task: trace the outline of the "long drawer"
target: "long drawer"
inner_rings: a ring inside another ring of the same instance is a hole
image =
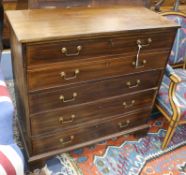
[[[31,131],[32,135],[41,135],[47,133],[54,132],[55,130],[59,130],[63,131],[67,129],[76,127],[87,126],[93,123],[99,122],[103,120],[107,120],[111,117],[116,115],[129,113],[129,112],[137,110],[141,108],[149,107],[150,108],[153,103],[154,97],[156,95],[156,91],[152,90],[141,93],[135,94],[125,96],[117,97],[103,101],[98,102],[79,106],[56,110],[54,111],[49,111],[35,115],[32,115],[30,119],[31,127]]]
[[[29,99],[30,113],[36,113],[39,111],[51,110],[52,109],[71,106],[74,105],[78,105],[84,103],[91,102],[102,99],[129,93],[152,88],[156,88],[158,85],[159,79],[162,72],[160,71],[150,71],[152,72],[148,72],[148,77],[146,73],[132,75],[130,76],[125,76],[113,79],[109,79],[105,81],[100,81],[91,83],[87,83],[79,86],[63,88],[52,89],[44,91],[36,92],[30,94]]]
[[[140,67],[136,68],[133,64],[135,62],[136,56],[114,58],[107,60],[97,61],[93,62],[85,61],[83,63],[79,62],[67,63],[62,63],[48,66],[38,69],[28,70],[28,75],[27,75],[29,91],[41,90],[41,89],[59,86],[63,86],[82,82],[87,81],[98,80],[118,76],[146,71],[154,69],[160,69],[164,67],[168,56],[168,51],[164,51],[166,52],[151,53],[143,55],[144,54],[140,55],[139,62]]]
[[[60,132],[60,131],[53,135],[47,135],[42,137],[38,137],[32,138],[33,154],[37,154],[42,153],[44,152],[58,149],[63,148],[77,144],[79,144],[93,140],[102,137],[110,135],[108,134],[113,134],[121,131],[128,130],[131,128],[141,125],[146,123],[147,119],[150,113],[149,109],[148,111],[142,110],[144,111],[140,112],[131,115],[125,116],[121,116],[123,115],[116,117],[116,116],[111,120],[103,121],[105,122],[86,127],[78,128],[64,132]]]
[[[137,31],[134,34],[134,31],[130,32],[130,30],[127,34],[120,36],[114,36],[103,38],[82,39],[61,41],[47,43],[31,44],[27,46],[27,55],[28,65],[36,65],[55,62],[58,61],[65,61],[77,59],[82,59],[93,58],[101,56],[117,54],[125,53],[130,54],[137,54],[138,44],[140,42],[146,47],[143,47],[142,52],[154,50],[159,51],[160,48],[165,50],[171,46],[172,42],[172,38],[175,34],[172,32],[157,31],[150,30],[152,31],[147,31],[143,32]]]

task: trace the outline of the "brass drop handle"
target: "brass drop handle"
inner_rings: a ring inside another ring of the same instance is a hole
[[[152,43],[152,39],[150,38],[148,38],[147,41],[147,43],[143,43],[139,38],[137,41],[137,45],[140,45],[142,47],[140,48],[145,47],[146,47],[150,45]]]
[[[127,102],[123,102],[123,106],[126,108],[132,107],[135,103],[135,100],[132,100],[130,104],[127,104]]]
[[[141,82],[139,79],[137,79],[135,84],[133,84],[129,81],[125,84],[129,87],[127,88],[135,88],[139,86]]]
[[[60,95],[59,99],[65,103],[68,102],[74,101],[76,99],[77,95],[77,93],[75,91],[72,96],[73,97],[69,99],[65,99],[64,95]]]
[[[126,120],[128,121],[122,122],[124,123],[120,122],[118,124],[120,128],[124,128],[128,126],[130,124],[130,120]]]
[[[137,67],[136,65],[136,61],[134,61],[133,60],[132,65],[136,67],[135,68],[143,68],[147,62],[144,58],[144,61],[143,59],[141,63],[138,61]]]
[[[134,68],[141,68],[145,66],[143,65],[145,65],[147,61],[145,60],[142,61],[140,65],[139,59],[140,53],[142,48],[145,47],[149,46],[152,42],[152,40],[153,39],[149,38],[147,39],[147,43],[143,44],[145,43],[142,43],[142,41],[138,39],[137,41],[138,51],[136,56],[136,60],[132,62],[132,65],[136,67]]]
[[[73,114],[72,114],[70,118],[71,119],[66,120],[65,121],[63,117],[59,117],[59,122],[62,126],[62,124],[72,123],[74,120],[76,116]]]
[[[63,145],[64,145],[68,144],[72,142],[74,138],[73,134],[72,136],[70,136],[69,140],[66,141],[62,138],[59,139],[60,143]]]
[[[68,49],[65,47],[62,48],[61,51],[64,55],[65,53],[65,56],[78,56],[79,55],[81,50],[82,50],[82,45],[81,47],[80,45],[76,47],[77,51],[78,52],[72,53],[68,53]]]
[[[65,72],[60,72],[60,76],[63,78],[65,79],[63,80],[71,80],[77,78],[77,76],[79,73],[80,72],[79,69],[75,69],[74,74],[73,76],[67,76]]]

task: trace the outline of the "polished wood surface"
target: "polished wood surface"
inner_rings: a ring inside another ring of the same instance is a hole
[[[132,111],[136,111],[143,108],[149,108],[149,104],[152,103],[152,100],[156,91],[156,88],[139,93],[135,94],[131,94],[122,96],[122,95],[116,97],[104,99],[103,98],[98,101],[92,103],[88,103],[84,105],[78,105],[67,107],[69,108],[64,108],[50,112],[47,112],[31,115],[31,128],[33,128],[31,132],[33,136],[40,135],[48,133],[54,133],[58,130],[63,131],[74,128],[82,128],[85,122],[87,127],[93,125],[91,124],[99,123],[102,121],[106,121],[113,118],[113,116],[120,115],[124,113],[127,114]]]
[[[127,56],[122,56],[118,58],[113,56],[109,59],[98,61],[91,62],[90,59],[87,63],[86,61],[80,63],[78,62],[71,64],[71,63],[55,65],[51,65],[50,67],[46,66],[41,69],[28,70],[28,87],[31,92],[56,86],[57,87],[77,83],[99,79],[99,80],[107,78],[112,77],[120,76],[125,74],[136,73],[140,71],[147,71],[152,69],[156,69],[163,68],[164,64],[167,59],[166,55],[170,52],[168,51],[164,52],[158,52],[160,53],[153,52],[149,54],[141,54],[142,61],[139,63],[143,65],[139,69],[135,69],[133,64],[135,55]],[[60,74],[65,71],[65,78]],[[161,58],[159,62],[156,61],[156,57]],[[146,61],[144,65],[143,64],[143,60]],[[78,73],[75,72],[78,70]],[[125,67],[125,69],[122,68]],[[44,80],[47,79],[47,81]]]
[[[89,79],[90,83],[91,84],[81,83],[77,82],[73,87],[71,83],[67,86],[63,86],[65,87],[60,86],[54,90],[46,89],[47,90],[42,89],[42,93],[39,92],[41,91],[35,92],[30,94],[30,105],[31,111],[29,112],[35,113],[39,110],[37,110],[38,107],[41,111],[43,101],[47,101],[50,102],[47,106],[43,107],[47,109],[48,108],[53,108],[53,106],[68,106],[69,104],[69,103],[65,102],[65,100],[70,99],[72,98],[70,105],[75,104],[80,102],[78,101],[84,101],[84,102],[108,97],[120,95],[124,93],[130,93],[134,91],[135,90],[139,90],[148,89],[156,87],[157,84],[162,73],[161,69],[156,71],[149,71],[147,76],[146,72],[138,74],[133,74],[125,76],[120,76],[113,79],[110,75],[108,79],[104,79],[101,81],[94,82],[92,83]],[[94,94],[89,94],[90,91],[94,91]],[[75,92],[77,96],[73,98],[73,95]],[[64,99],[60,99],[61,96],[64,96]],[[100,80],[98,76],[96,80]],[[150,77],[151,75],[153,78],[152,80]],[[40,99],[37,100],[38,96]],[[55,87],[54,85],[52,88]],[[106,89],[104,88],[107,87]]]
[[[139,112],[134,114],[123,116],[116,116],[111,120],[106,120],[93,125],[88,127],[73,129],[70,131],[61,133],[61,132],[55,135],[48,135],[48,137],[41,137],[33,138],[33,150],[35,154],[41,153],[52,150],[59,149],[65,147],[74,145],[90,141],[91,141],[93,137],[94,139],[102,137],[107,136],[113,133],[117,133],[121,131],[128,130],[134,127],[135,126],[139,126],[140,124],[144,124],[147,119],[149,112],[148,110],[147,114],[145,113]],[[52,143],[51,141],[51,136],[53,139]]]
[[[114,33],[117,34],[124,32],[122,31],[140,30],[144,30],[150,28],[168,28],[177,25],[172,22],[167,21],[166,19],[159,15],[145,8],[141,7],[113,7],[111,8],[103,8],[87,9],[77,8],[72,10],[70,9],[46,9],[15,11],[7,11],[6,13],[14,31],[17,37],[19,42],[32,42],[48,40],[52,40],[61,38],[65,39],[95,36],[103,36]],[[64,25],[59,25],[62,19]],[[131,22],[131,18],[134,22]],[[42,28],[42,34],[40,33]]]
[[[12,57],[16,95],[17,105],[18,103],[19,124],[28,157],[28,161],[32,163],[41,159],[45,159],[50,156],[111,138],[115,136],[120,136],[127,133],[147,131],[148,125],[146,121],[151,112],[164,70],[174,39],[178,26],[155,13],[141,7],[122,7],[103,7],[87,9],[45,10],[14,11],[6,13],[11,26]],[[129,23],[129,19],[125,19],[128,18],[138,20],[135,24]],[[32,24],[31,32],[25,30],[24,19],[27,29]],[[41,26],[40,21],[42,21],[43,33],[37,31]],[[60,13],[63,17],[68,16],[68,18],[61,18]],[[71,28],[76,24],[77,28]],[[104,21],[103,25],[98,24]],[[143,9],[143,13],[139,12]],[[26,21],[30,18],[30,22]]]
[[[8,10],[19,10],[24,9],[43,8],[65,8],[84,7],[88,7],[86,8],[94,7],[98,7],[107,5],[108,6],[117,5],[121,5],[121,4],[126,6],[127,5],[144,6],[148,7],[149,5],[149,1],[147,0],[102,0],[45,0],[2,0],[2,3],[1,3],[3,6],[5,11]],[[3,39],[3,44],[4,48],[10,48],[10,31],[6,18],[4,20]]]
[[[125,92],[125,91],[119,89],[113,89],[116,91],[109,93],[109,87],[107,91],[98,87],[96,88],[99,88],[94,91],[94,89],[91,89],[91,84],[90,84],[86,86],[88,87],[76,87],[69,89],[64,90],[66,91],[60,90],[58,92],[56,88],[55,91],[51,91],[44,93],[35,93],[32,95],[30,95],[30,101],[29,99],[30,105],[30,113],[35,113],[39,111],[43,111],[53,109],[55,108],[66,107],[83,103],[91,102],[95,100],[101,100],[102,98],[106,98],[114,96],[119,95]],[[89,90],[86,90],[82,88],[89,88]],[[136,84],[135,80],[133,80],[135,85],[137,85]],[[96,86],[95,84],[94,88]],[[76,96],[74,95],[75,93],[76,95]]]
[[[138,48],[136,47],[138,39],[144,44],[150,44],[142,49],[142,54],[149,52],[155,52],[159,50],[165,51],[169,49],[170,43],[172,42],[171,38],[173,34],[168,32],[157,30],[153,29],[150,31],[143,31],[143,35],[141,35],[141,31],[136,31],[135,33],[130,31],[121,35],[117,36],[109,35],[109,37],[101,37],[97,38],[85,39],[80,38],[80,39],[66,41],[66,40],[62,41],[38,44],[32,44],[27,47],[27,53],[29,69],[32,69],[32,66],[38,66],[42,64],[47,64],[51,63],[64,61],[64,65],[68,67],[65,63],[66,61],[73,60],[85,59],[89,58],[89,61],[92,57],[94,60],[100,60],[102,56],[102,60],[110,57],[111,55],[116,54],[120,57],[124,57],[128,55],[134,55],[135,57]],[[63,53],[63,49],[67,49],[65,53]],[[147,43],[150,38],[151,42]],[[50,53],[53,53],[52,58]],[[79,47],[82,49],[78,50],[78,48]]]

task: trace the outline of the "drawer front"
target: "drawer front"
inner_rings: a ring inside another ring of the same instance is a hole
[[[104,101],[98,102],[91,104],[82,105],[80,106],[57,110],[53,111],[49,111],[45,113],[41,113],[36,115],[31,116],[30,121],[31,121],[32,135],[38,135],[53,132],[55,132],[55,130],[60,130],[64,131],[71,128],[77,127],[81,127],[91,125],[92,123],[99,122],[102,120],[107,120],[111,117],[117,115],[127,113],[133,111],[138,110],[141,108],[151,107],[153,102],[154,97],[156,93],[156,91],[152,90],[146,92],[135,94],[114,98]]]
[[[83,39],[64,41],[55,42],[47,43],[40,43],[27,46],[27,55],[28,65],[42,64],[60,61],[65,61],[77,59],[82,59],[93,58],[101,56],[117,54],[137,54],[138,46],[139,42],[144,45],[142,52],[153,50],[157,50],[161,49],[165,50],[171,47],[172,41],[173,36],[174,38],[174,32],[157,31],[157,29],[154,33],[152,29],[151,31],[145,31],[141,32],[133,31],[128,31],[127,33],[120,36],[110,37],[105,38],[87,39]]]
[[[145,124],[147,119],[149,116],[150,112],[148,111],[143,111],[143,112],[130,115],[126,116],[119,116],[116,118],[114,118],[103,123],[96,124],[88,127],[80,128],[72,130],[65,132],[59,132],[56,134],[44,137],[37,137],[33,138],[32,142],[33,146],[33,154],[37,154],[42,153],[48,151],[59,149],[74,145],[83,143],[94,140],[95,139],[126,130],[142,124]]]
[[[135,63],[135,56],[131,57],[124,57],[99,61],[82,63],[72,63],[64,64],[62,63],[58,65],[50,65],[50,67],[45,67],[41,69],[28,70],[28,85],[29,91],[41,90],[41,89],[60,86],[64,86],[70,84],[70,85],[86,81],[99,80],[122,75],[141,72],[144,71],[148,71],[154,69],[160,69],[164,67],[166,63],[168,54],[169,52],[157,53],[146,54],[140,56],[139,61],[140,66],[136,67],[137,66],[132,64]]]
[[[147,72],[139,74],[130,75],[112,79],[108,79],[104,81],[100,81],[96,82],[88,83],[78,86],[72,87],[52,89],[44,91],[39,92],[31,93],[29,97],[30,113],[36,113],[40,111],[43,111],[58,108],[64,107],[68,107],[74,105],[78,105],[83,103],[92,102],[98,100],[104,99],[105,98],[109,98],[120,95],[137,91],[146,89],[155,88],[158,86],[159,79],[162,72],[160,71],[150,71],[152,72]]]

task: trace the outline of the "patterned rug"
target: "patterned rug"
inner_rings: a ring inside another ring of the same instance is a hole
[[[163,151],[161,148],[161,144],[165,136],[166,130],[163,128],[167,128],[166,124],[161,117],[153,121],[148,122],[151,126],[148,134],[144,137],[139,139],[132,135],[125,135],[121,137],[109,140],[93,145],[67,153],[55,156],[47,161],[45,166],[43,169],[46,175],[186,175],[186,126],[182,126],[178,127],[170,144],[168,148]],[[16,141],[20,147],[22,147],[16,125],[15,126],[15,137]],[[15,102],[14,98],[13,85],[12,81],[7,82],[11,92],[14,102]],[[39,174],[40,170],[35,170],[35,174]]]
[[[163,151],[160,149],[162,141],[165,135],[166,130],[160,128],[166,127],[162,118],[155,121],[151,121],[151,127],[150,131],[147,136],[140,139],[136,139],[133,135],[129,135],[123,136],[119,138],[110,140],[103,142],[87,147],[73,151],[69,153],[59,155],[47,161],[47,163],[44,169],[47,175],[139,175],[137,174],[144,175],[150,174],[153,175],[186,175],[186,126],[182,126],[177,129],[175,134],[168,148]]]

